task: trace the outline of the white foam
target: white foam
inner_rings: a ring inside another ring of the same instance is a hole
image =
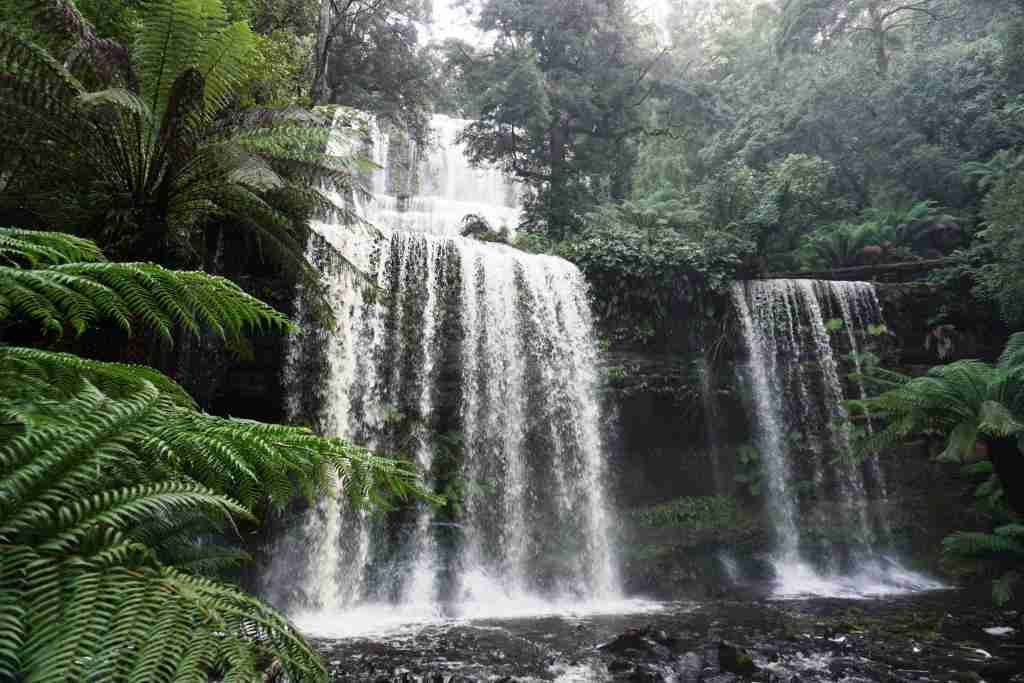
[[[780,561],[775,564],[776,582],[772,597],[776,599],[793,599],[815,597],[858,599],[891,596],[923,591],[948,589],[946,585],[925,575],[906,568],[893,558],[885,557],[862,564],[853,574],[822,574],[806,563],[799,561]]]
[[[510,596],[498,600],[478,601],[452,604],[444,611],[436,604],[414,604],[366,603],[341,610],[309,611],[295,614],[292,619],[296,626],[306,635],[314,638],[339,639],[401,635],[418,631],[428,626],[467,623],[478,621],[507,620],[534,618],[558,618],[573,620],[597,616],[644,614],[664,610],[666,604],[640,599],[618,599],[583,601],[569,599],[559,600],[548,600],[535,596],[524,595]]]

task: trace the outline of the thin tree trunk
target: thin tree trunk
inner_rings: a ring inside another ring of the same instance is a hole
[[[316,42],[314,47],[313,64],[314,73],[311,91],[311,98],[314,104],[322,104],[329,98],[328,69],[329,54],[331,42],[331,31],[333,14],[331,0],[321,0]]]
[[[1008,437],[1007,438],[987,439],[988,454],[1002,486],[1007,503],[1016,513],[1024,515],[1024,456],[1021,452],[1016,437]]]
[[[886,42],[886,32],[880,9],[877,2],[870,4],[869,11],[871,26],[871,35],[874,41],[874,47],[877,67],[879,71],[883,76],[887,74],[889,66],[889,59]]]

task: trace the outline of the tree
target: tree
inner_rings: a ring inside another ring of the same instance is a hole
[[[864,35],[869,43],[878,72],[883,75],[888,73],[893,49],[903,44],[898,34],[918,23],[953,19],[954,14],[948,9],[948,0],[787,0],[782,9],[783,26],[779,38],[780,50],[807,48],[813,45],[827,45],[844,35]]]
[[[312,94],[314,102],[340,104],[376,114],[408,130],[418,139],[424,139],[427,133],[425,115],[433,95],[429,90],[431,79],[430,60],[422,56],[419,44],[419,26],[430,19],[430,5],[422,0],[321,0],[314,56],[314,72]]]
[[[472,161],[498,164],[534,190],[527,206],[527,224],[559,240],[579,231],[584,213],[603,199],[625,199],[635,158],[635,139],[645,130],[638,117],[657,86],[654,76],[664,55],[644,48],[639,26],[624,2],[596,0],[573,3],[538,0],[512,3],[495,1],[484,3],[477,28],[496,35],[493,48],[477,53],[464,44],[450,44],[447,56],[467,84],[467,92],[476,93],[479,118],[463,134]]]
[[[644,344],[654,341],[670,326],[684,320],[686,325],[699,324],[695,319],[682,317],[679,308],[681,296],[698,303],[705,294],[712,296],[725,292],[753,251],[754,244],[738,231],[703,226],[690,206],[668,195],[654,195],[644,199],[605,204],[588,214],[582,232],[560,246],[558,253],[578,265],[591,285],[596,314],[605,322],[612,338],[619,342]]]
[[[321,658],[283,616],[235,587],[207,577],[245,557],[224,543],[233,528],[266,504],[282,506],[296,493],[329,495],[339,486],[356,499],[407,494],[415,490],[411,470],[336,439],[323,439],[302,428],[215,417],[201,413],[181,387],[149,368],[96,362],[70,355],[0,344],[0,671],[3,680],[177,681],[287,676],[291,680],[327,681]],[[155,330],[171,344],[170,328],[212,327],[227,340],[263,326],[286,330],[288,320],[221,277],[164,270],[157,265],[107,263],[94,243],[67,235],[0,228],[0,340],[19,326],[35,327],[50,336],[81,333],[98,322]]]
[[[198,266],[215,246],[220,229],[236,231],[287,274],[316,282],[316,276],[304,255],[310,209],[331,209],[315,187],[323,179],[354,189],[359,168],[357,159],[324,154],[332,115],[282,115],[271,112],[226,113],[247,77],[257,40],[245,22],[229,23],[220,0],[153,0],[141,16],[135,49],[131,54],[118,44],[98,39],[90,25],[67,0],[40,4],[30,0],[19,0],[41,18],[62,16],[52,53],[7,24],[0,27],[0,57],[5,74],[1,103],[0,207],[25,226],[72,229],[97,239],[121,258],[145,258],[171,264]]]
[[[1007,153],[997,156],[983,167],[991,174],[981,180],[988,180],[991,188],[984,200],[982,208],[983,225],[976,242],[968,256],[976,265],[971,271],[976,283],[975,293],[982,298],[995,302],[999,307],[1003,317],[1014,329],[1024,325],[1024,275],[1024,237],[1022,230],[1024,219],[1024,154]]]

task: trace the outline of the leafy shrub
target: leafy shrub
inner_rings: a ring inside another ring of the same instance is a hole
[[[647,342],[674,319],[673,307],[681,300],[700,304],[706,295],[713,296],[726,290],[753,250],[753,243],[726,230],[707,230],[701,233],[686,232],[687,210],[676,201],[626,202],[604,206],[588,216],[586,227],[578,237],[559,246],[559,253],[580,267],[591,286],[597,315],[615,324],[620,341]]]

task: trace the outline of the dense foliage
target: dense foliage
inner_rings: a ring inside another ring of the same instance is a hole
[[[650,198],[600,207],[586,216],[585,227],[576,237],[561,244],[558,252],[579,266],[593,288],[595,312],[608,322],[617,341],[646,343],[653,339],[677,318],[690,318],[690,324],[697,324],[690,311],[679,311],[680,302],[700,302],[700,291],[710,294],[707,315],[712,317],[718,309],[709,307],[714,294],[723,292],[753,253],[754,244],[741,233],[701,229],[688,223],[692,216],[685,207],[672,202]]]

